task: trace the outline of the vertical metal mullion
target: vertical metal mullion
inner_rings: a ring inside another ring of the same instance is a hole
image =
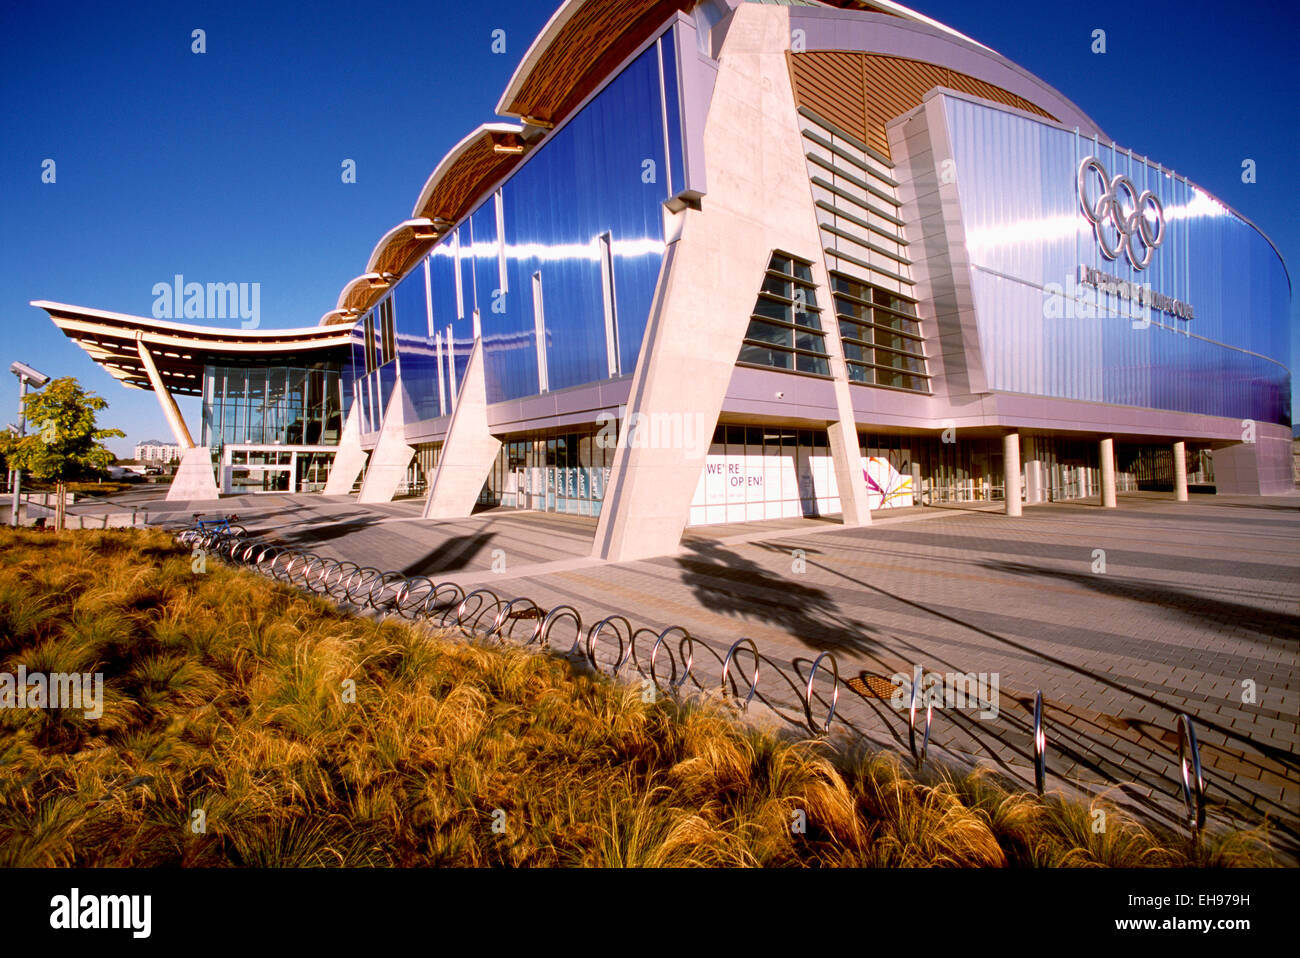
[[[505,232],[504,206],[502,190],[498,189],[494,194],[494,198],[498,251],[499,291],[503,295],[509,292],[508,282],[507,259]]]
[[[423,270],[425,282],[426,322],[429,340],[433,340],[435,336],[435,331],[432,300],[431,266],[430,257],[426,256],[423,260]]]
[[[457,401],[457,386],[455,364],[455,343],[452,326],[448,325],[446,329],[446,336],[448,348],[449,392],[451,408],[454,413]]]
[[[656,43],[661,117],[661,124],[664,147],[664,160],[666,169],[667,191],[667,196],[671,198],[675,195],[674,185],[672,179],[672,161],[671,144],[669,133],[663,58],[663,36]]]
[[[443,341],[441,333],[436,333],[434,337],[437,368],[437,377],[439,416],[446,415],[447,400],[446,395],[446,382],[443,358]]]
[[[601,272],[608,374],[611,379],[621,374],[620,345],[618,335],[617,308],[612,252],[612,234],[608,231],[599,236],[601,260]]]
[[[456,298],[456,319],[464,319],[464,298],[462,268],[462,253],[460,239],[460,228],[453,232],[454,276],[454,283]]]
[[[549,377],[548,372],[542,276],[539,270],[533,274],[532,281],[534,324],[536,343],[537,366],[539,389],[540,394],[549,392]]]

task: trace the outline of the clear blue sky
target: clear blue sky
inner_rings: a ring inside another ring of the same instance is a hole
[[[195,282],[260,282],[262,327],[311,326],[334,304],[342,284],[359,273],[379,236],[408,215],[421,186],[446,150],[491,113],[519,58],[554,9],[551,0],[279,4],[270,2],[2,3],[0,11],[0,369],[19,358],[53,376],[74,375],[111,402],[103,423],[123,427],[129,438],[109,444],[126,456],[136,440],[171,437],[152,393],[123,389],[27,302],[44,298],[147,316],[153,307],[152,287],[178,273]],[[914,8],[985,43],[1064,92],[1120,143],[1181,172],[1252,219],[1274,240],[1300,283],[1299,81],[1294,52],[1300,16],[1288,3],[1235,4],[1157,0],[1053,4],[1027,0],[916,0]],[[16,418],[16,383],[7,374],[0,384],[0,426]],[[342,184],[340,164],[349,157],[357,162],[357,184]],[[57,162],[57,183],[41,183],[41,163],[48,157]],[[1107,30],[1107,54],[1090,52],[1092,30]],[[191,54],[191,30],[206,30],[207,53]],[[1258,183],[1242,184],[1241,162],[1256,160]],[[506,30],[506,54],[491,53],[491,33]],[[197,432],[197,401],[186,400],[182,411]],[[1292,370],[1300,306],[1292,301]]]

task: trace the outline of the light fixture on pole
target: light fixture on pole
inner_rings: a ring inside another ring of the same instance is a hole
[[[13,362],[9,369],[19,380],[19,421],[16,433],[20,439],[25,435],[26,422],[24,401],[29,383],[36,388],[41,388],[50,381],[50,377],[21,362]],[[12,502],[11,515],[11,525],[16,527],[19,523],[21,472],[16,468],[11,471]]]

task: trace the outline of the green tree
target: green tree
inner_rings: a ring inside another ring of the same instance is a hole
[[[0,450],[11,468],[23,470],[36,479],[55,482],[57,495],[56,528],[63,529],[67,481],[102,475],[115,457],[99,440],[126,436],[120,429],[98,429],[95,415],[109,406],[107,401],[96,394],[85,391],[73,376],[52,380],[42,390],[25,396],[24,405],[29,433],[22,439],[7,433],[0,439]]]

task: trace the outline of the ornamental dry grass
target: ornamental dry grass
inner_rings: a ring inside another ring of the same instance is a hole
[[[559,658],[480,646],[397,622],[353,617],[313,597],[210,561],[206,575],[192,573],[189,556],[156,531],[42,533],[0,531],[0,671],[105,673],[104,716],[92,721],[78,711],[0,709],[0,864],[11,866],[487,866],[990,866],[1252,864],[1268,860],[1262,838],[1236,833],[1195,854],[1183,840],[1149,831],[1108,805],[1109,829],[1095,835],[1089,808],[1007,790],[985,774],[915,782],[892,756],[831,750],[739,726],[717,709],[643,702],[639,692],[583,673]],[[356,684],[355,705],[342,694],[348,680]]]

